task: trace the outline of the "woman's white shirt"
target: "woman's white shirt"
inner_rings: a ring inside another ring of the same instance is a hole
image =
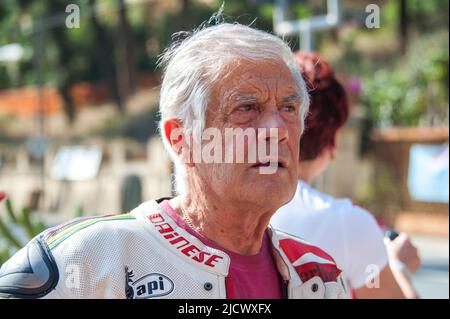
[[[302,181],[299,181],[297,189],[292,201],[280,208],[271,220],[271,225],[275,228],[302,238],[323,249],[333,257],[337,265],[342,271],[345,284],[347,289],[353,290],[361,288],[368,282],[376,284],[373,279],[388,263],[388,258],[382,232],[375,219],[368,211],[355,205],[348,199],[338,199],[320,192]]]

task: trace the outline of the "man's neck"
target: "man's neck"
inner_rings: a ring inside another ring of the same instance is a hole
[[[177,196],[169,202],[179,215],[192,224],[193,228],[198,232],[221,247],[233,252],[244,255],[254,255],[260,253],[264,233],[274,212],[268,211],[264,212],[258,209],[254,211],[247,208],[238,208],[232,205],[225,203],[213,197],[196,197],[188,196]]]

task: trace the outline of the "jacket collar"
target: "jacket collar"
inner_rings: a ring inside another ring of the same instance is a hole
[[[142,221],[150,227],[145,227],[162,245],[187,262],[208,272],[225,277],[228,275],[230,263],[230,257],[224,252],[204,244],[204,243],[178,225],[158,204],[159,201],[152,200],[143,203],[131,212],[136,218]],[[282,240],[295,240],[289,236],[273,229],[269,225],[268,229],[272,245],[272,252],[278,271],[285,282],[289,282],[289,286],[292,288],[302,285],[302,281],[299,276],[294,266],[282,248]]]
[[[279,236],[279,232],[275,230],[269,225],[269,233],[271,237],[272,245],[272,251],[277,269],[281,276],[284,281],[289,283],[289,288],[294,288],[303,284],[295,269],[286,254],[280,246],[280,240],[283,239]]]
[[[230,263],[230,258],[225,252],[206,245],[198,239],[190,234],[176,223],[160,206],[157,201],[153,200],[142,203],[130,213],[148,225],[146,228],[160,243],[176,255],[195,267],[216,275],[227,277]]]

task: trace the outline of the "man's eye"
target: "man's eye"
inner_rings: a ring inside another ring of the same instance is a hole
[[[248,112],[256,109],[256,106],[252,104],[248,104],[250,105],[244,105],[237,108],[238,111]]]
[[[296,107],[294,106],[290,106],[290,105],[288,106],[284,106],[282,107],[282,111],[287,112],[296,112]]]

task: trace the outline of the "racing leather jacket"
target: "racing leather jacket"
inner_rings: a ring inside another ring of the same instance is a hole
[[[223,252],[207,246],[175,223],[156,201],[149,201],[142,204],[127,214],[85,218],[79,218],[45,231],[38,235],[0,268],[0,296],[8,298],[174,298],[180,299],[199,298],[232,298],[226,287],[231,284],[232,278],[227,276],[231,258]],[[285,298],[347,298],[340,277],[340,271],[330,256],[321,250],[299,239],[269,227],[275,263],[283,281]]]

